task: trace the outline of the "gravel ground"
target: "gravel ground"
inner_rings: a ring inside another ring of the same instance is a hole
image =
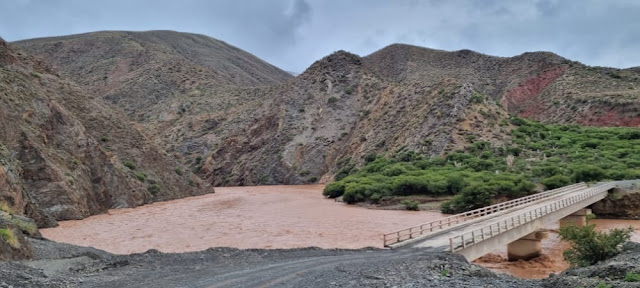
[[[351,250],[332,250],[313,248],[278,250],[241,250],[233,248],[214,248],[199,252],[167,254],[152,250],[140,254],[124,255],[114,255],[98,250],[40,240],[32,240],[36,256],[36,260],[19,262],[0,262],[0,287],[516,287],[520,288],[535,287],[594,287],[602,282],[615,287],[640,287],[637,283],[624,282],[624,275],[629,271],[640,272],[640,244],[631,243],[623,254],[595,266],[570,270],[543,280],[525,280],[495,273],[484,268],[467,262],[463,257],[446,253],[412,249],[390,250],[369,249]]]

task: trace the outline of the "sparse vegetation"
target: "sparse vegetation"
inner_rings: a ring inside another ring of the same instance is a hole
[[[635,273],[631,271],[629,271],[625,274],[625,278],[624,281],[627,282],[640,282],[640,273]]]
[[[571,242],[571,248],[563,252],[563,258],[573,266],[585,267],[610,258],[620,253],[622,245],[630,239],[633,228],[631,227],[624,229],[613,229],[608,232],[595,231],[595,224],[588,224],[583,227],[571,226],[563,227],[559,230],[559,234],[562,240]]]
[[[333,96],[332,96],[330,97],[329,97],[327,102],[328,104],[332,104],[336,102],[337,102],[337,98]]]
[[[0,211],[7,212],[5,213],[15,214],[15,211],[7,204],[9,203],[1,202],[0,203]]]
[[[135,174],[137,179],[142,182],[145,182],[147,177],[146,173],[145,173],[141,171],[137,171]]]
[[[344,90],[345,94],[351,95],[353,92],[354,91],[352,87],[348,87]]]
[[[153,196],[157,196],[157,195],[160,191],[160,186],[157,184],[152,184],[148,186],[147,189]]]
[[[131,170],[135,170],[136,169],[136,165],[131,161],[124,161],[123,165]]]
[[[174,171],[177,175],[182,176],[183,174],[183,172],[181,168],[177,167],[174,169]]]
[[[20,247],[20,243],[19,243],[17,238],[14,233],[14,231],[10,229],[0,228],[0,239],[7,244],[14,248],[18,248]]]

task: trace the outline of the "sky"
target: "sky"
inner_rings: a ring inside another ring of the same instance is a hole
[[[319,59],[335,51],[344,50],[364,56],[393,43],[403,43],[450,51],[468,49],[495,56],[513,56],[532,51],[550,51],[565,57],[588,65],[626,68],[640,65],[640,0],[531,0],[527,1],[467,0],[219,0],[0,0],[0,37],[10,41],[41,37],[66,35],[103,30],[125,30],[129,31],[168,30],[205,34],[243,49],[284,70],[299,73]]]

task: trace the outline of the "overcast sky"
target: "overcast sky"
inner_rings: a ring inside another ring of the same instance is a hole
[[[346,50],[363,56],[390,44],[398,42],[445,50],[469,49],[492,55],[513,56],[528,51],[550,51],[585,64],[623,68],[640,66],[640,0],[542,0],[520,1],[476,0],[445,1],[389,0],[186,0],[110,0],[106,1],[72,0],[0,0],[0,37],[9,41],[48,36],[54,36],[104,30],[150,30],[165,29],[204,34],[224,41],[247,51],[285,70],[301,72],[316,60],[338,50]]]

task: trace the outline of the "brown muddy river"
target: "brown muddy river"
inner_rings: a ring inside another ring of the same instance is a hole
[[[297,186],[221,187],[213,194],[157,203],[129,209],[114,209],[105,214],[93,216],[82,220],[61,222],[59,227],[40,230],[45,237],[56,241],[94,247],[118,254],[126,254],[155,249],[165,252],[182,252],[203,250],[212,247],[261,248],[265,249],[306,247],[315,246],[323,248],[345,248],[382,247],[382,234],[388,232],[437,219],[446,216],[438,212],[378,210],[352,206],[326,199],[321,194],[324,185]],[[544,278],[550,273],[563,271],[568,266],[562,259],[562,250],[568,246],[559,240],[556,233],[551,232],[548,239],[543,241],[544,256],[532,261],[506,262],[506,249],[481,258],[477,263],[493,270],[525,278]],[[602,220],[595,220],[598,227],[602,229],[631,226],[640,229],[640,220]],[[640,242],[640,232],[635,232],[632,240]]]

